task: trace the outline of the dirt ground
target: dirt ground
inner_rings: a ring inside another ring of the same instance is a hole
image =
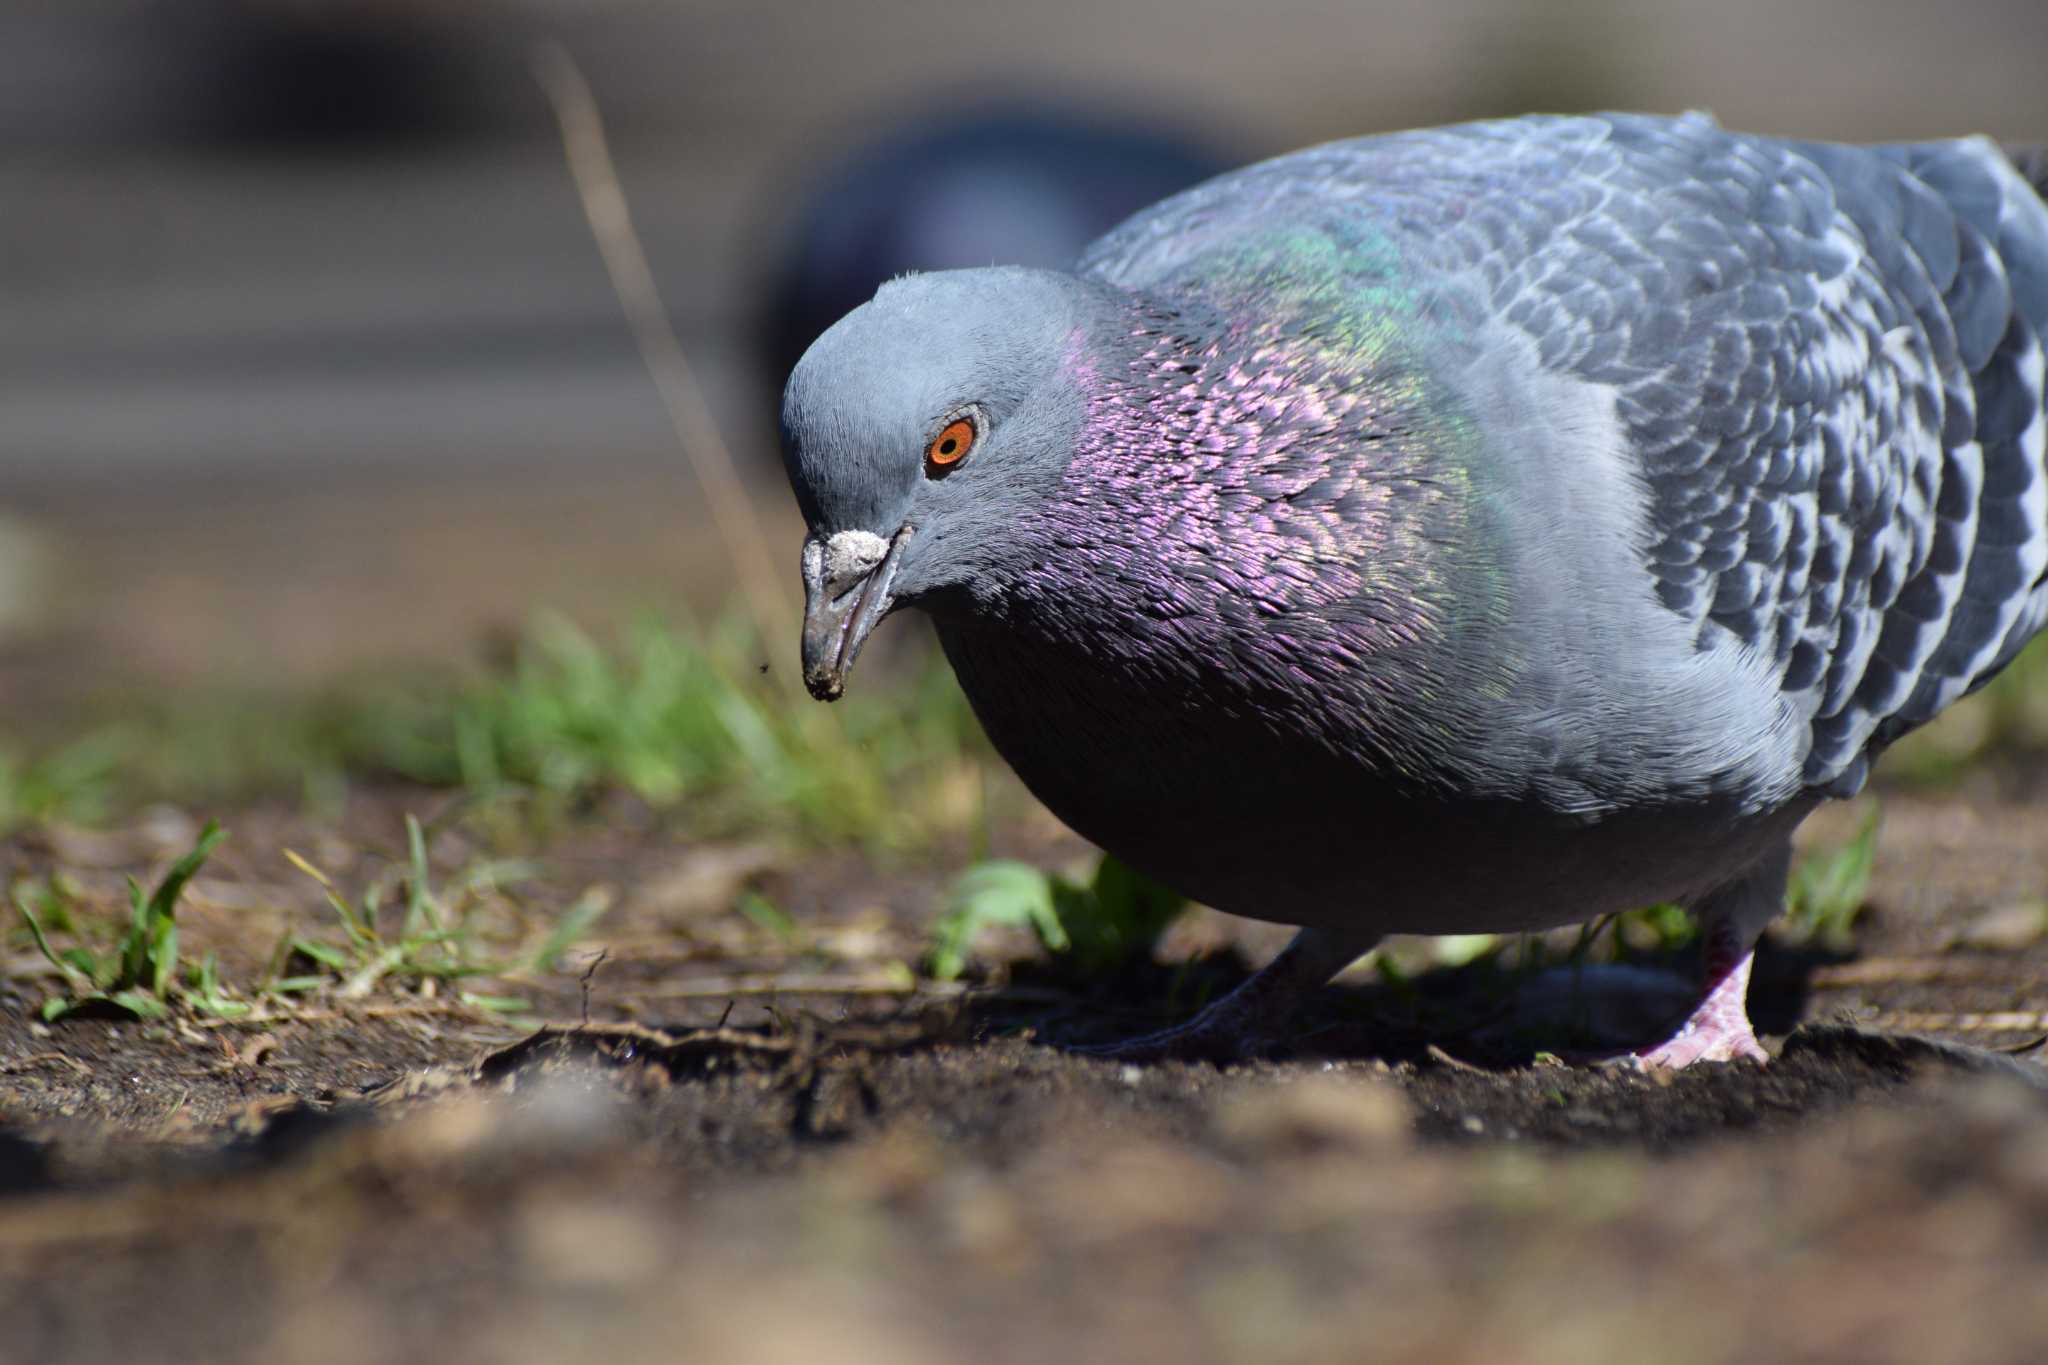
[[[2048,1074],[2033,1058],[2048,1025],[2048,939],[2036,907],[2048,886],[2048,806],[2029,782],[1985,782],[1944,796],[1890,795],[1870,903],[1851,952],[1773,949],[1752,1000],[1778,1059],[1659,1077],[1535,1056],[1546,1037],[1489,1033],[1470,1004],[1511,989],[1492,968],[1435,971],[1408,988],[1340,984],[1312,1009],[1293,1055],[1245,1066],[1130,1066],[1069,1055],[1051,1044],[1153,1027],[1238,976],[1285,935],[1201,914],[1169,936],[1166,966],[1084,992],[1050,974],[1022,939],[993,945],[991,971],[967,988],[906,987],[946,874],[690,842],[627,806],[513,831],[417,790],[358,793],[336,820],[268,805],[227,813],[233,836],[187,895],[186,953],[220,950],[225,978],[249,980],[277,935],[328,913],[278,850],[294,847],[353,895],[396,864],[406,810],[428,821],[437,875],[524,841],[540,867],[490,933],[512,942],[580,895],[601,893],[609,909],[551,970],[485,983],[533,1006],[515,1018],[397,985],[235,1021],[36,1020],[53,982],[16,940],[0,995],[0,1307],[7,1360],[1399,1361],[1432,1362],[2038,1361],[2048,1354]],[[0,847],[0,863],[37,877],[62,867],[88,900],[158,871],[191,840],[191,820],[160,809],[112,832],[23,835]],[[1019,851],[1056,862],[1084,852],[1051,829],[1030,829]],[[733,909],[743,887],[788,912],[795,928]],[[1816,820],[1815,840],[1843,839],[1860,815],[1848,808]]]

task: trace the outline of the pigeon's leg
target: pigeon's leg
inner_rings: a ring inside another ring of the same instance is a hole
[[[1122,1043],[1075,1049],[1084,1054],[1134,1062],[1185,1060],[1234,1061],[1256,1056],[1284,1036],[1287,1020],[1304,995],[1322,986],[1378,943],[1380,935],[1304,927],[1272,962],[1225,996],[1211,1003],[1185,1023]]]
[[[1782,911],[1790,864],[1789,842],[1758,863],[1747,875],[1710,893],[1692,909],[1703,936],[1705,992],[1693,1011],[1670,1039],[1637,1055],[1642,1065],[1676,1069],[1701,1061],[1770,1060],[1755,1036],[1747,1014],[1746,1001],[1756,942],[1766,924]]]

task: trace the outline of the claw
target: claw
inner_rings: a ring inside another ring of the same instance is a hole
[[[1746,997],[1755,953],[1747,952],[1715,982],[1686,1021],[1672,1037],[1654,1048],[1634,1055],[1642,1066],[1677,1070],[1699,1062],[1749,1060],[1768,1064],[1770,1057],[1757,1040],[1746,1013]]]

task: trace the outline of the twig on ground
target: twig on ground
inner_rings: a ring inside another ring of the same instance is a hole
[[[1904,1011],[1882,1012],[1858,1022],[1865,1027],[1891,1032],[1922,1033],[1935,1032],[1990,1033],[2009,1032],[2038,1033],[2048,1029],[2048,1010],[2012,1010],[2008,1011],[1962,1012]]]
[[[609,956],[609,949],[601,949],[594,957],[587,967],[579,976],[580,1010],[582,1021],[587,1025],[589,1021],[591,991],[596,973]]]
[[[32,1069],[47,1064],[59,1064],[70,1068],[77,1074],[89,1078],[94,1074],[92,1068],[80,1060],[62,1052],[46,1051],[0,1062],[0,1074],[11,1074]]]
[[[635,999],[665,1001],[786,995],[803,996],[829,995],[876,996],[934,999],[955,999],[971,992],[964,984],[921,981],[905,982],[901,977],[850,977],[792,975],[751,978],[725,977],[700,978],[631,992]]]
[[[1425,1049],[1426,1053],[1433,1061],[1459,1071],[1473,1073],[1486,1074],[1486,1068],[1454,1056],[1436,1044],[1430,1044]]]
[[[1996,981],[2010,978],[2013,968],[2009,963],[1960,958],[1911,957],[1882,957],[1816,967],[1808,976],[1808,984],[1815,989],[1896,983],[1925,983],[1938,982],[1963,983]]]
[[[278,1023],[320,1023],[349,1020],[436,1017],[454,1018],[472,1022],[492,1017],[486,1011],[455,998],[423,1004],[368,1005],[344,1010],[316,1009],[246,1014],[234,1017],[196,1017],[188,1021],[197,1028],[213,1028]]]

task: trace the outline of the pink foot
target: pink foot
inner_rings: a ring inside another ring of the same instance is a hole
[[[1707,968],[1710,988],[1691,1015],[1670,1039],[1652,1049],[1634,1054],[1641,1065],[1675,1070],[1703,1061],[1731,1061],[1746,1059],[1766,1064],[1770,1058],[1757,1040],[1746,1014],[1746,998],[1754,955],[1753,949],[1727,965],[1733,944],[1723,952],[1715,952],[1720,945],[1709,939]]]

